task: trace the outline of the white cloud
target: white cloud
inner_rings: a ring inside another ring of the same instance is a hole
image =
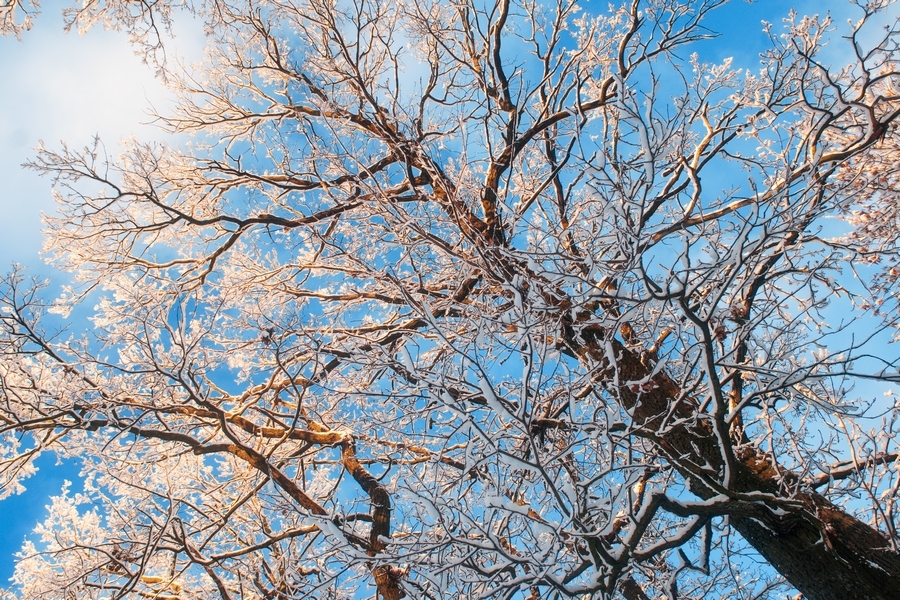
[[[11,262],[19,262],[34,267],[39,267],[40,213],[54,210],[50,192],[50,181],[21,168],[21,164],[34,156],[34,148],[41,139],[52,149],[63,139],[75,148],[86,144],[98,133],[113,154],[120,139],[134,135],[141,139],[159,138],[162,134],[150,124],[150,108],[164,112],[172,97],[148,67],[135,55],[124,34],[95,28],[83,36],[64,33],[58,5],[48,8],[45,3],[43,14],[36,20],[34,29],[24,34],[20,43],[13,38],[0,38],[0,155],[0,271],[6,272]],[[169,47],[169,56],[176,56],[186,49],[195,57],[202,42],[189,29],[176,40],[180,43]]]
[[[34,29],[23,34],[22,41],[0,37],[0,275],[7,273],[12,262],[28,265],[30,273],[47,272],[40,259],[41,235],[40,213],[56,210],[51,195],[51,181],[21,167],[22,163],[34,157],[34,148],[42,139],[49,148],[57,148],[62,139],[74,148],[86,145],[96,133],[104,140],[111,154],[115,154],[119,140],[133,135],[140,139],[160,139],[164,135],[151,124],[150,108],[165,112],[173,97],[133,51],[124,34],[96,29],[83,36],[64,33],[59,3],[44,3],[43,15],[36,19]],[[19,548],[23,535],[31,528],[50,494],[58,493],[61,477],[78,478],[75,466],[58,467],[45,460],[42,472],[24,483],[29,489],[24,496],[0,508],[0,530],[11,532],[9,539],[0,539],[0,581],[4,582],[12,571],[11,553]],[[200,56],[203,41],[197,24],[184,17],[177,45],[171,42],[166,46],[170,57],[186,54],[193,60]],[[13,510],[14,506],[29,508]]]

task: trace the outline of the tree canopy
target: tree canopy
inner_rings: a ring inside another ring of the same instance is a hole
[[[900,383],[900,355],[888,344],[897,327],[898,28],[887,1],[855,1],[852,22],[836,28],[828,16],[789,15],[765,28],[770,45],[752,66],[703,59],[710,12],[728,10],[727,0],[633,0],[600,6],[568,0],[425,1],[323,0],[216,1],[195,5],[108,0],[67,13],[74,27],[101,21],[127,30],[181,99],[160,125],[191,140],[164,145],[131,141],[114,157],[98,139],[84,147],[41,147],[30,166],[52,177],[60,211],[47,219],[46,255],[74,278],[61,298],[50,299],[18,269],[0,286],[0,494],[16,493],[42,451],[80,461],[85,491],[63,491],[20,554],[8,598],[627,598],[782,597],[793,589],[812,599],[900,598],[898,431],[900,407],[892,393],[871,399],[854,385]],[[208,22],[208,60],[193,70],[175,68],[158,34],[182,7]],[[0,6],[0,31],[26,35],[30,7],[13,0]],[[59,331],[59,316],[91,306],[90,322]]]

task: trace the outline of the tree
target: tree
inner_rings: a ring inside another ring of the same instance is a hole
[[[896,199],[898,27],[872,31],[887,19],[888,2],[860,2],[844,43],[849,66],[832,69],[822,57],[831,19],[790,14],[783,27],[766,26],[771,45],[754,71],[703,62],[692,50],[714,35],[704,20],[726,0],[633,0],[608,11],[572,2],[276,2],[209,5],[211,55],[199,73],[166,72],[182,96],[179,109],[159,122],[195,139],[175,148],[132,142],[112,161],[98,139],[82,150],[42,148],[31,166],[53,177],[61,212],[48,220],[47,251],[76,281],[61,299],[48,303],[20,271],[6,278],[2,301],[2,469],[7,493],[16,490],[38,452],[53,451],[84,463],[84,494],[57,496],[41,532],[43,545],[25,543],[10,593],[26,597],[280,598],[331,597],[499,598],[781,596],[792,587],[811,599],[900,597],[896,402],[856,395],[856,382],[898,383],[898,363],[883,346],[897,325],[891,286],[898,239],[891,228],[859,225],[863,216],[888,224]],[[143,31],[171,5],[89,5]],[[88,332],[54,331],[46,311],[65,312],[95,303]]]

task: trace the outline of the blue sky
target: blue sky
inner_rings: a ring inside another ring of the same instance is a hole
[[[64,140],[75,146],[83,145],[98,133],[113,156],[119,140],[134,135],[145,140],[163,137],[149,122],[151,105],[163,112],[172,97],[133,53],[124,34],[93,29],[85,36],[62,33],[61,2],[44,2],[43,13],[20,43],[13,38],[0,38],[0,211],[0,264],[5,272],[14,261],[28,266],[31,273],[48,276],[53,272],[40,261],[40,213],[54,211],[49,181],[19,167],[34,155],[33,149],[41,139],[52,148]],[[76,477],[72,468],[54,467],[52,456],[40,460],[41,474],[25,482],[28,492],[0,502],[0,588],[13,571],[12,553],[20,547],[23,538],[42,517],[50,495],[58,494],[64,477]],[[765,41],[759,22],[763,17],[778,25],[792,4],[784,0],[763,0],[752,5],[740,0],[716,15],[709,25],[726,35],[707,48],[709,61],[733,55],[736,65],[754,67],[758,50]],[[184,31],[169,48],[170,56],[190,52],[193,57],[199,56],[199,35]],[[800,13],[826,9],[845,10],[849,4],[844,0],[792,3]],[[837,25],[845,27],[845,17],[836,19]]]
[[[149,70],[131,50],[124,34],[95,30],[84,36],[64,34],[59,2],[46,5],[33,30],[25,34],[20,43],[13,38],[0,38],[0,79],[3,83],[0,101],[3,117],[0,121],[0,201],[4,217],[0,224],[0,262],[6,266],[15,261],[34,267],[39,265],[40,233],[40,211],[53,211],[49,181],[20,168],[21,163],[35,155],[33,149],[41,139],[51,146],[65,140],[73,144],[85,144],[97,132],[114,148],[120,138],[134,134],[141,137],[160,136],[151,126],[141,124],[149,122],[148,107],[164,105],[169,96]]]
[[[160,138],[162,134],[150,124],[149,107],[163,111],[173,97],[133,52],[125,34],[96,29],[83,36],[64,33],[60,1],[43,2],[43,14],[36,20],[34,29],[22,36],[22,40],[0,37],[0,209],[0,267],[5,274],[12,263],[27,265],[30,275],[51,276],[57,284],[63,278],[41,262],[41,213],[54,211],[50,181],[19,166],[34,156],[34,148],[41,139],[52,148],[63,140],[75,146],[86,144],[97,133],[105,141],[110,154],[115,154],[119,140],[133,135],[143,139]],[[24,537],[44,515],[49,496],[59,494],[64,479],[78,477],[75,469],[55,466],[55,458],[48,455],[39,460],[40,474],[25,482],[27,492],[0,502],[0,585],[4,587],[13,570],[12,553],[19,549]],[[180,54],[185,48],[195,56],[199,54],[199,40],[192,40],[189,35],[178,35],[174,50]]]

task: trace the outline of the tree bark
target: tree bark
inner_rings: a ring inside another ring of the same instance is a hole
[[[900,598],[900,555],[892,549],[886,537],[876,530],[830,503],[821,495],[811,492],[802,492],[792,496],[803,506],[785,517],[774,516],[761,520],[745,517],[731,517],[731,524],[769,563],[810,600],[843,600],[854,598],[893,600]],[[778,493],[777,472],[770,462],[756,452],[749,452],[741,459],[735,487],[736,491],[760,491]]]
[[[844,511],[813,491],[789,492],[800,488],[797,476],[776,467],[772,459],[754,447],[744,446],[733,448],[728,437],[721,443],[722,435],[716,435],[710,415],[701,413],[692,401],[686,401],[674,381],[661,371],[651,377],[651,366],[639,354],[616,341],[612,342],[616,364],[610,365],[606,359],[604,331],[583,330],[576,336],[571,329],[567,333],[567,343],[584,359],[604,365],[601,377],[605,382],[619,381],[614,391],[638,427],[637,433],[660,448],[687,480],[691,491],[705,500],[722,493],[745,494],[769,494],[780,500],[778,510],[762,509],[757,516],[729,516],[732,525],[782,576],[810,600],[844,600],[853,599],[900,600],[900,554],[892,548],[886,536]],[[732,453],[730,486],[721,486],[727,452]],[[632,382],[647,382],[651,383],[638,386]]]
[[[370,497],[372,524],[367,552],[370,556],[375,557],[385,549],[388,544],[384,541],[390,538],[391,524],[391,503],[389,493],[361,464],[357,458],[354,440],[348,439],[341,444],[341,463],[354,479]],[[406,596],[401,584],[404,573],[388,564],[379,565],[370,565],[376,583],[377,593],[383,600],[400,600]]]

